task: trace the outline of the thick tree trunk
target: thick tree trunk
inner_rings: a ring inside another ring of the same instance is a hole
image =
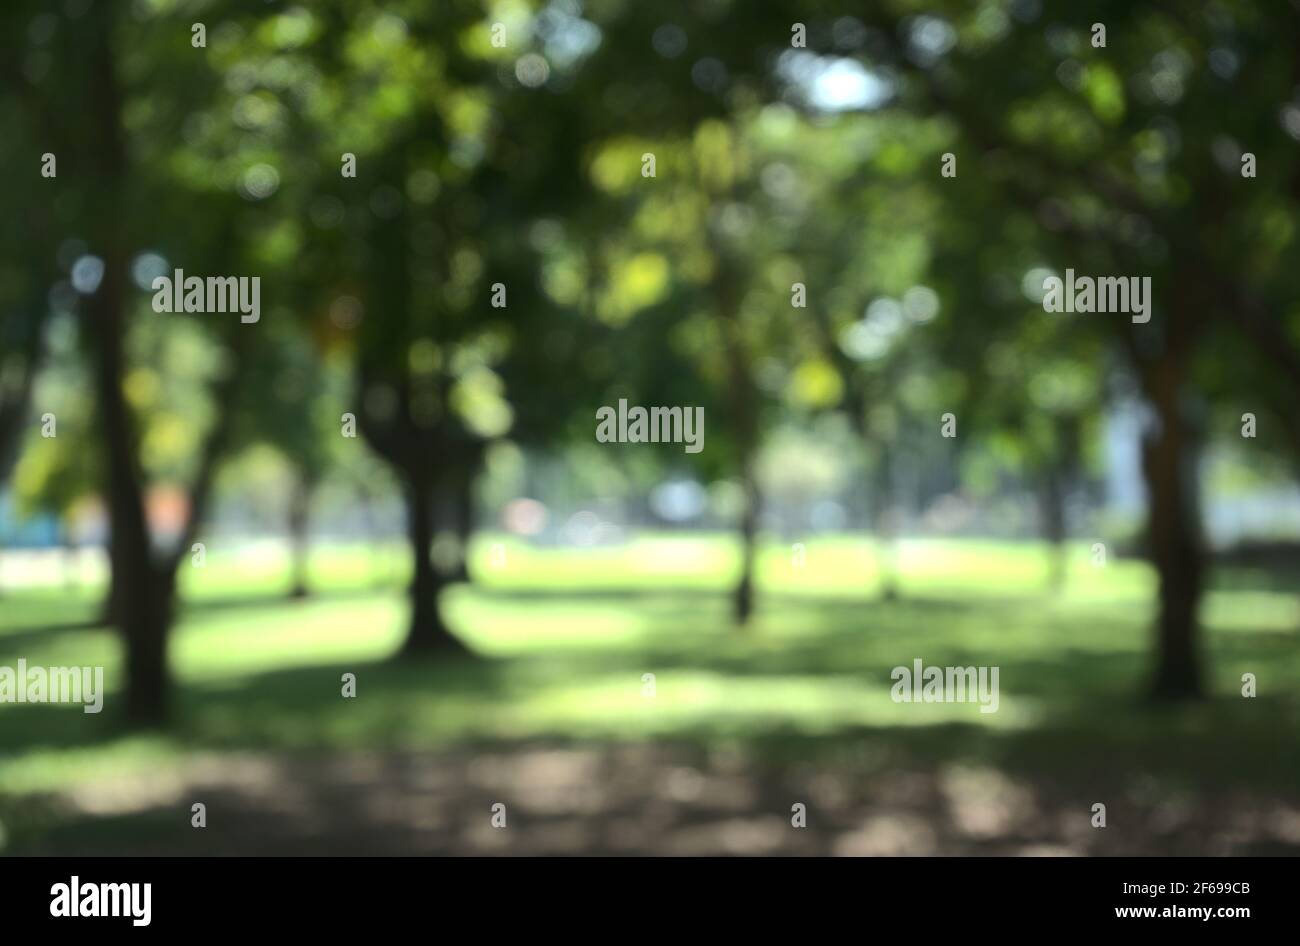
[[[108,599],[113,619],[125,643],[127,717],[132,723],[146,725],[162,723],[167,711],[167,680],[166,641],[171,615],[173,578],[155,569],[144,506],[142,479],[135,463],[134,433],[121,391],[121,349],[120,302],[115,282],[119,271],[108,270],[97,302],[91,309],[92,321],[102,316],[96,347],[96,376],[101,417],[104,427],[108,472],[108,503],[113,534],[110,543],[112,587]]]
[[[126,658],[126,716],[134,725],[149,726],[162,724],[166,719],[170,703],[168,661],[168,640],[174,605],[174,578],[151,567],[142,573],[132,571],[123,576],[121,602],[121,618],[123,626],[129,628]]]
[[[428,479],[419,475],[407,478],[408,526],[413,555],[413,575],[410,589],[412,609],[411,625],[401,653],[405,656],[439,654],[466,654],[469,650],[447,630],[442,618],[438,599],[445,582],[432,563],[430,556],[434,528],[432,486]]]
[[[1202,695],[1202,674],[1197,644],[1199,599],[1203,588],[1204,563],[1199,520],[1196,432],[1186,413],[1182,398],[1185,369],[1182,358],[1174,354],[1151,366],[1144,376],[1146,392],[1158,419],[1158,427],[1143,444],[1143,470],[1149,494],[1148,538],[1151,556],[1159,576],[1159,606],[1156,665],[1151,686],[1152,696],[1164,700],[1191,699]]]
[[[163,722],[167,708],[166,638],[171,615],[173,577],[156,570],[145,511],[143,477],[137,463],[135,430],[122,389],[124,366],[123,340],[126,332],[124,298],[125,259],[113,247],[107,254],[103,283],[86,304],[86,324],[92,339],[94,377],[107,469],[107,501],[110,523],[111,590],[108,598],[113,619],[122,636],[126,652],[128,718],[132,723],[149,725]]]
[[[145,509],[143,473],[138,462],[136,430],[122,388],[125,365],[124,345],[127,332],[126,277],[129,252],[122,231],[124,182],[127,178],[127,157],[121,129],[121,102],[112,50],[116,13],[112,5],[95,5],[88,34],[98,38],[90,51],[88,67],[94,83],[94,98],[87,123],[95,202],[90,216],[104,262],[103,280],[95,293],[86,300],[82,318],[90,343],[92,369],[106,469],[105,488],[111,533],[110,544],[113,619],[123,638],[125,648],[127,717],[134,725],[162,723],[167,711],[166,637],[171,614],[172,580],[156,573]]]

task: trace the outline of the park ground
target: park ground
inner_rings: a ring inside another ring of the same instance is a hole
[[[1150,705],[1142,695],[1151,656],[1154,575],[1144,563],[1118,558],[1096,568],[1085,546],[1072,549],[1066,586],[1049,588],[1049,558],[1041,545],[913,540],[898,548],[899,596],[883,598],[874,547],[848,536],[811,542],[801,568],[785,546],[769,545],[759,560],[759,611],[745,630],[731,626],[727,588],[738,562],[726,536],[656,535],[610,549],[543,550],[486,536],[473,546],[474,584],[454,586],[443,597],[449,623],[479,656],[465,662],[395,660],[406,625],[403,549],[317,548],[312,561],[313,596],[290,601],[287,557],[277,548],[246,547],[185,571],[183,610],[174,635],[175,720],[166,732],[132,733],[122,728],[118,639],[96,621],[104,590],[94,585],[6,586],[0,599],[0,665],[104,665],[108,697],[99,716],[66,706],[0,705],[0,853],[11,854],[533,854],[1300,854],[1300,583],[1273,569],[1219,568],[1203,607],[1208,699],[1180,707]],[[1000,667],[1000,710],[981,715],[976,704],[901,704],[890,701],[890,669],[921,657],[926,665]],[[191,805],[206,805],[207,828],[191,828]],[[1258,696],[1242,698],[1242,674],[1256,674]],[[342,676],[356,674],[356,698],[342,697]],[[794,804],[806,805],[806,828],[790,825]],[[492,827],[492,807],[505,804],[506,827]],[[1092,827],[1095,804],[1106,805],[1106,828]]]

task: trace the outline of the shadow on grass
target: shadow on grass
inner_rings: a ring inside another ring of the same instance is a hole
[[[994,771],[1029,786],[1044,808],[1074,818],[1093,801],[1116,797],[1148,814],[1183,797],[1196,799],[1194,824],[1210,818],[1207,800],[1250,791],[1259,810],[1300,798],[1300,718],[1293,695],[1300,672],[1293,641],[1268,630],[1215,635],[1209,665],[1222,668],[1217,693],[1228,693],[1239,664],[1258,664],[1271,675],[1257,700],[1223,696],[1199,705],[1163,709],[1142,702],[1149,639],[1126,604],[1053,610],[1036,597],[963,599],[923,597],[884,602],[783,593],[763,595],[757,626],[739,632],[727,622],[728,600],[723,592],[623,589],[580,592],[488,588],[474,591],[487,603],[565,613],[613,603],[634,608],[646,629],[625,639],[568,639],[535,652],[459,661],[340,661],[189,682],[176,688],[176,724],[160,737],[171,754],[162,764],[247,819],[228,852],[259,851],[258,828],[280,816],[288,826],[267,833],[266,850],[423,850],[492,851],[492,840],[459,826],[460,812],[483,809],[492,789],[529,804],[531,771],[556,752],[573,754],[584,777],[622,786],[619,758],[647,784],[611,789],[600,819],[586,820],[579,801],[555,801],[568,819],[523,844],[530,851],[564,851],[566,832],[602,850],[692,850],[695,821],[708,823],[699,851],[730,850],[727,820],[789,810],[790,792],[807,792],[814,776],[843,781],[850,796],[808,849],[782,836],[774,850],[809,853],[836,850],[848,832],[867,830],[864,850],[889,852],[887,830],[861,827],[879,811],[913,826],[920,849],[965,853],[1000,851],[954,829],[938,786],[952,767]],[[816,690],[835,687],[879,701],[890,687],[889,670],[919,657],[930,666],[999,666],[1004,711],[1024,711],[1013,725],[993,725],[972,706],[970,723],[908,710],[905,723],[873,722],[835,702],[800,720],[738,698],[797,684]],[[53,803],[6,799],[6,820],[29,819],[22,836],[63,850],[98,836],[115,845],[128,826],[144,848],[205,850],[207,835],[174,832],[188,823],[188,802],[175,809],[143,802],[132,815],[86,820]],[[99,717],[72,707],[0,705],[0,754],[117,747],[125,735],[113,700]],[[655,717],[638,726],[607,718],[593,680],[637,690],[643,672],[657,673],[661,687],[687,677],[722,695],[703,714]],[[682,768],[725,783],[729,753],[743,760],[734,790],[744,802],[735,812],[693,807],[691,783],[664,785]],[[991,836],[1001,843],[1063,845],[1091,851],[1100,842],[1016,828],[1013,819]],[[438,823],[420,826],[421,785],[450,777]],[[907,795],[906,773],[916,773],[928,802],[915,812],[897,807],[890,790]],[[662,846],[654,837],[654,803],[684,808]],[[227,758],[228,773],[189,770],[204,752]],[[549,720],[531,718],[534,707],[547,700],[575,707]],[[475,779],[474,766],[500,755],[505,776]],[[629,819],[648,830],[622,846],[618,826]],[[400,827],[377,823],[372,809],[395,805]],[[1141,851],[1197,850],[1149,838]],[[342,697],[343,674],[356,675],[356,699]],[[405,847],[399,828],[415,825],[418,840]],[[351,819],[368,827],[348,833],[331,826]],[[275,791],[302,804],[282,813]],[[396,780],[391,794],[370,766]],[[1258,851],[1275,842],[1257,831]]]
[[[342,602],[375,599],[377,592],[405,595],[405,586],[392,582],[376,587],[361,586],[323,590],[312,590],[304,597],[293,597],[287,589],[281,593],[263,593],[215,597],[195,596],[184,601],[178,611],[179,617],[183,618],[230,611],[251,610],[264,610],[270,607],[282,606],[286,608],[303,607],[332,602]]]
[[[220,768],[196,766],[177,782],[94,816],[52,797],[0,802],[0,817],[16,827],[8,853],[252,855],[495,854],[769,854],[930,855],[1067,854],[1116,855],[1293,854],[1300,852],[1294,814],[1277,818],[1278,800],[1256,788],[1249,792],[1160,780],[1109,765],[1083,773],[1021,773],[991,766],[988,760],[949,758],[939,763],[889,753],[887,740],[866,729],[853,750],[837,741],[834,754],[822,752],[789,763],[745,749],[722,752],[680,741],[649,744],[511,740],[444,750],[281,754],[227,760]],[[190,804],[198,798],[205,804],[208,826],[200,831],[190,825]],[[1108,809],[1108,831],[1091,826],[1093,805],[1101,799]],[[496,830],[488,820],[498,803],[508,812],[507,830]],[[791,827],[792,802],[805,805],[806,828]],[[961,742],[967,727],[956,726],[944,738]]]

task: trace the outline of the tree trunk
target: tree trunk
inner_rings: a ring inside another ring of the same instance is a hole
[[[746,461],[743,477],[745,500],[740,522],[742,554],[741,577],[733,593],[733,611],[735,622],[742,626],[748,623],[754,608],[754,578],[758,525],[761,512],[761,493],[751,461]]]
[[[743,627],[748,621],[754,608],[754,564],[761,498],[755,467],[759,439],[758,406],[760,393],[754,379],[749,352],[740,324],[743,275],[736,260],[717,234],[715,227],[710,227],[710,246],[715,258],[715,270],[711,288],[727,371],[727,405],[735,444],[736,458],[744,492],[744,507],[739,525],[742,543],[742,569],[740,579],[733,592],[733,611],[736,624]]]
[[[1143,443],[1143,469],[1149,496],[1149,550],[1159,576],[1159,606],[1156,665],[1151,687],[1153,697],[1163,700],[1192,699],[1202,695],[1202,674],[1197,644],[1199,601],[1203,584],[1204,563],[1199,522],[1196,433],[1182,402],[1185,368],[1183,359],[1175,354],[1159,360],[1144,375],[1144,388],[1158,419],[1158,427]]]
[[[410,589],[412,609],[411,625],[401,653],[405,656],[439,654],[468,654],[467,648],[449,632],[442,619],[438,600],[445,583],[431,561],[430,554],[434,531],[432,485],[428,478],[417,474],[407,477],[408,527],[413,555],[413,575]]]
[[[135,433],[122,392],[122,338],[124,334],[120,280],[123,267],[112,266],[116,259],[106,267],[104,282],[86,310],[95,338],[95,379],[106,454],[108,504],[112,535],[110,545],[112,587],[107,598],[111,615],[123,638],[126,651],[128,719],[137,724],[159,724],[166,717],[167,699],[166,636],[170,619],[172,578],[155,570],[144,505],[142,476],[136,465]]]
[[[166,720],[170,703],[168,661],[168,640],[174,605],[175,578],[150,567],[142,573],[131,571],[124,575],[121,587],[120,607],[123,626],[129,628],[126,658],[126,716],[132,724],[140,726],[157,726]]]
[[[104,257],[103,279],[96,292],[86,300],[82,315],[91,350],[91,363],[106,469],[105,489],[111,533],[110,544],[113,616],[125,644],[127,718],[136,725],[162,723],[167,711],[166,637],[170,618],[172,581],[156,574],[145,510],[143,473],[138,462],[136,430],[121,386],[125,370],[124,344],[127,331],[126,277],[129,254],[122,228],[124,182],[127,178],[127,157],[121,129],[121,101],[112,49],[116,12],[112,4],[95,5],[88,33],[97,39],[90,50],[88,66],[94,86],[93,100],[87,114],[89,165],[93,170],[92,231]]]
[[[115,246],[107,252],[104,276],[98,292],[87,301],[85,321],[93,342],[93,368],[107,471],[107,500],[110,523],[111,589],[108,600],[126,649],[127,715],[132,723],[148,725],[163,722],[167,708],[166,637],[171,614],[172,576],[160,574],[155,568],[145,510],[143,480],[135,452],[136,434],[122,388],[124,365],[123,342],[126,331],[123,281],[126,265]]]

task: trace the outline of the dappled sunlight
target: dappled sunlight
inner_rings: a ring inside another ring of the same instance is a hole
[[[1240,793],[1155,793],[1151,782],[1115,773],[1090,778],[1067,790],[1057,779],[1008,775],[988,766],[896,767],[867,776],[841,764],[772,767],[739,749],[694,750],[675,746],[623,743],[581,747],[527,743],[503,743],[472,752],[294,754],[272,758],[233,754],[196,756],[153,785],[125,775],[106,781],[102,799],[74,789],[43,797],[42,807],[77,829],[64,840],[78,853],[172,851],[179,842],[170,821],[185,814],[184,799],[201,798],[224,818],[222,831],[180,834],[182,853],[523,854],[822,854],[880,856],[979,854],[1062,855],[1133,854],[1156,844],[1173,853],[1283,853],[1300,846],[1300,806],[1275,804],[1260,808]],[[1097,831],[1089,826],[1089,799],[1103,795],[1112,800],[1110,817],[1119,830]],[[493,805],[503,805],[510,829],[508,845],[487,818]],[[809,811],[806,829],[791,830],[791,810],[800,803]]]
[[[1155,711],[1134,702],[1146,672],[1149,572],[1137,562],[1092,575],[1085,559],[1061,596],[1044,595],[1042,557],[1034,547],[992,542],[918,544],[898,557],[904,594],[887,602],[859,583],[869,544],[842,539],[810,543],[802,570],[776,547],[765,549],[763,607],[743,632],[728,622],[729,548],[709,537],[643,539],[636,558],[575,549],[563,556],[510,554],[508,570],[446,592],[447,619],[479,655],[463,662],[393,661],[406,621],[402,578],[376,589],[340,548],[321,549],[312,568],[352,578],[305,601],[279,598],[286,576],[269,564],[254,587],[216,556],[184,610],[172,652],[181,691],[178,728],[170,737],[121,738],[112,709],[121,691],[120,646],[109,630],[76,624],[94,611],[94,587],[59,596],[36,589],[0,611],[0,643],[51,665],[95,656],[105,662],[110,711],[82,729],[76,707],[6,708],[8,760],[0,771],[0,819],[13,846],[34,843],[20,823],[97,824],[119,849],[126,826],[142,851],[180,803],[198,794],[239,811],[243,833],[213,843],[237,850],[321,849],[503,851],[499,834],[460,813],[500,799],[523,830],[510,852],[825,853],[888,855],[974,852],[1046,855],[1136,851],[1158,838],[1163,850],[1269,850],[1298,844],[1294,803],[1261,808],[1249,799],[1269,785],[1295,796],[1294,775],[1278,755],[1300,729],[1296,703],[1266,696],[1274,730],[1253,726],[1250,706],[1232,700],[1242,669],[1297,678],[1293,593],[1228,586],[1214,591],[1207,607],[1208,646],[1214,651],[1213,705]],[[894,702],[889,667],[998,665],[998,710],[985,714],[975,702]],[[1090,795],[1061,796],[1099,779],[1150,822],[1142,830],[1099,838],[1086,821]],[[1245,816],[1207,830],[1207,807],[1224,792],[1236,792]],[[816,805],[806,833],[787,827],[794,801]],[[344,673],[357,675],[357,699],[339,697]]]
[[[180,623],[174,647],[177,672],[185,679],[202,680],[314,663],[326,665],[345,659],[369,661],[388,655],[400,644],[404,614],[401,601],[391,596],[341,600],[308,601],[289,605],[259,605],[187,615]]]

